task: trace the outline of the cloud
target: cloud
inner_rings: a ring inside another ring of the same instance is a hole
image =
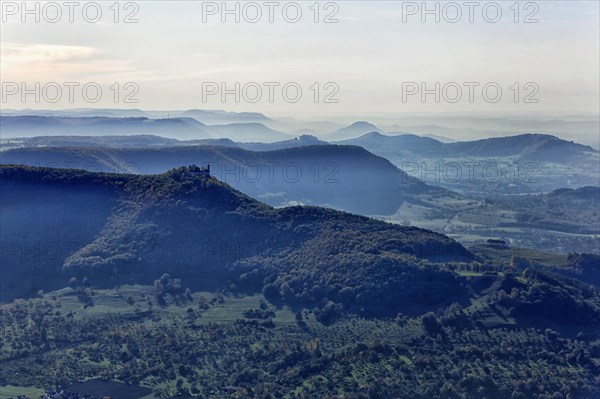
[[[145,80],[151,77],[149,73],[139,70],[129,61],[103,59],[104,52],[94,47],[37,43],[11,43],[1,42],[0,47],[0,67],[3,72],[2,81],[9,81],[43,82],[56,81],[77,81],[116,82]]]
[[[98,53],[97,50],[91,47],[47,44],[28,44],[8,43],[2,42],[0,45],[0,51],[3,67],[10,67],[30,63],[43,63],[72,62],[84,59],[88,59]]]

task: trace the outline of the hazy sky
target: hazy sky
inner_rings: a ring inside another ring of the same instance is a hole
[[[301,116],[410,113],[419,112],[570,115],[599,113],[599,1],[520,3],[518,17],[511,2],[478,2],[470,21],[469,8],[457,1],[462,17],[457,20],[456,8],[443,3],[428,2],[428,8],[439,7],[440,23],[432,13],[422,23],[421,2],[374,2],[344,1],[319,4],[319,22],[315,23],[314,2],[277,2],[273,13],[274,23],[269,23],[269,7],[265,2],[239,3],[240,23],[236,23],[232,13],[223,24],[220,3],[163,1],[121,2],[117,24],[112,1],[101,3],[102,15],[97,23],[85,21],[82,4],[73,10],[74,23],[69,22],[69,8],[60,6],[62,18],[55,24],[56,8],[40,3],[40,23],[35,23],[33,14],[22,15],[21,2],[2,2],[1,52],[2,108],[50,108],[105,107],[160,109],[216,108],[234,111],[259,111],[271,115]],[[40,82],[40,103],[36,103],[33,93],[21,99],[22,82],[35,91],[35,82]],[[440,102],[436,104],[434,92],[421,99],[422,83],[435,90],[435,82],[440,82]],[[231,93],[222,100],[220,93],[222,83],[235,92],[235,83],[240,82],[239,103]],[[94,85],[87,85],[88,97],[83,97],[82,86],[95,81],[104,91],[96,97]],[[95,20],[95,5],[86,7],[88,19]],[[138,23],[123,23],[123,19],[132,12]],[[296,18],[297,3],[303,12],[297,23],[287,22]],[[72,103],[65,82],[74,82]],[[54,104],[56,88],[60,85],[63,96]],[[496,19],[496,3],[503,14],[496,23],[489,22]],[[338,23],[322,23],[329,13]],[[263,18],[251,24],[259,8]],[[126,94],[139,103],[123,103]],[[323,103],[327,94],[338,103]],[[118,85],[120,96],[117,103],[113,97]],[[538,23],[523,23],[527,15]],[[469,102],[469,87],[473,87],[473,102]],[[538,103],[523,103],[527,95]],[[503,95],[494,102],[499,86]],[[463,96],[455,103],[458,94],[457,84]],[[487,83],[488,98],[481,91]],[[282,90],[286,83],[288,102]],[[257,86],[263,96],[257,101]],[[237,3],[229,2],[228,7],[233,9]],[[514,98],[518,86],[518,103]]]

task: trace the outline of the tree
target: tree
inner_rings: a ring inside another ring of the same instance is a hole
[[[281,298],[280,297],[280,293],[279,288],[276,284],[272,283],[265,285],[262,290],[262,295],[269,300],[273,300]]]
[[[425,330],[429,335],[434,336],[438,334],[443,333],[443,329],[441,324],[436,315],[432,312],[429,312],[422,316],[421,320]]]
[[[281,295],[286,302],[293,302],[295,297],[293,291],[287,282],[284,282],[281,286]]]

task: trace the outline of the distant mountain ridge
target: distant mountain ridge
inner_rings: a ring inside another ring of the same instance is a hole
[[[0,112],[0,116],[35,116],[58,117],[113,117],[117,118],[132,117],[151,117],[151,112],[138,109],[121,109],[99,108],[77,108],[73,109],[54,110],[44,109],[41,110],[37,109],[4,109]]]
[[[382,132],[378,127],[368,122],[364,121],[357,121],[348,126],[322,136],[328,141],[335,141],[349,139],[362,135],[369,132]]]
[[[3,149],[39,147],[98,147],[121,148],[151,148],[206,145],[215,145],[237,147],[255,151],[264,151],[314,145],[326,145],[330,144],[314,136],[304,135],[290,139],[270,143],[260,142],[237,142],[228,138],[179,140],[155,135],[139,135],[77,136],[46,136],[22,137],[7,139],[0,145]]]
[[[384,215],[396,212],[404,201],[428,191],[444,190],[425,185],[415,178],[408,176],[385,159],[374,155],[361,147],[353,146],[323,145],[302,146],[265,151],[251,151],[233,146],[217,146],[204,145],[160,148],[67,148],[58,147],[22,148],[0,152],[0,163],[15,163],[34,166],[59,166],[109,172],[153,174],[162,173],[181,164],[211,165],[214,175],[238,189],[273,206],[280,206],[291,203],[326,206],[351,212],[370,215]]]
[[[256,122],[267,122],[272,120],[260,112],[230,112],[222,110],[210,110],[202,109],[150,111],[138,109],[121,109],[99,108],[77,108],[75,109],[53,110],[42,110],[24,109],[20,110],[10,109],[5,109],[0,112],[0,116],[45,116],[49,117],[53,116],[58,117],[113,117],[117,118],[132,117],[162,118],[177,117],[189,117],[194,118],[205,124],[247,123]]]
[[[196,119],[203,123],[210,124],[244,123],[263,123],[271,121],[271,119],[261,113],[255,112],[229,112],[221,110],[213,110],[191,109],[178,113],[178,115],[184,117],[191,117]]]
[[[275,130],[257,122],[247,123],[233,123],[222,125],[210,125],[203,123],[192,117],[180,117],[156,119],[145,117],[116,117],[94,116],[87,117],[45,116],[0,116],[0,127],[3,133],[3,138],[11,138],[56,135],[88,135],[92,136],[101,135],[130,135],[135,134],[156,135],[168,138],[187,139],[227,138],[237,141],[255,141],[272,142],[290,139],[294,137]]]
[[[543,134],[529,134],[481,139],[477,140],[445,143],[435,139],[412,134],[388,135],[377,132],[371,132],[354,139],[337,141],[332,143],[347,145],[358,145],[377,155],[382,156],[410,174],[430,184],[439,185],[448,189],[479,196],[487,196],[497,194],[517,194],[545,192],[564,187],[573,188],[590,185],[600,185],[600,152],[589,146],[561,139],[555,136]]]
[[[177,136],[191,138],[212,138],[205,125],[192,118],[150,119],[146,117],[127,117],[123,118],[105,117],[69,117],[47,116],[1,116],[0,121],[0,127],[3,132],[3,138],[24,137],[51,135],[111,135],[152,134],[172,138]]]
[[[223,125],[212,125],[205,127],[213,137],[228,138],[234,141],[243,142],[256,141],[271,142],[291,139],[294,137],[272,129],[260,123],[252,122],[254,123],[234,123]]]
[[[416,155],[436,157],[466,157],[470,156],[487,157],[519,156],[526,159],[549,160],[561,161],[555,158],[559,154],[563,156],[574,156],[581,152],[599,152],[588,146],[563,140],[555,136],[542,134],[525,134],[512,136],[480,139],[481,140],[444,143],[436,139],[409,134],[404,134],[395,136],[387,135],[377,132],[372,132],[353,139],[343,140],[335,143],[350,145],[360,145],[375,153],[383,151],[412,153]]]
[[[404,153],[427,157],[494,157],[517,156],[527,159],[549,159],[558,162],[566,156],[576,156],[582,152],[599,153],[593,147],[564,140],[555,136],[539,134],[527,134],[460,142],[443,142],[434,138],[410,134],[389,135],[379,132],[369,132],[357,138],[332,142],[331,144],[358,145],[376,153],[385,152],[389,155]],[[66,135],[52,136],[15,137],[24,140],[24,147],[47,146],[78,146],[139,147],[193,145],[229,145],[252,150],[268,150],[313,145],[326,145],[331,143],[310,135],[303,135],[292,138],[260,124],[232,124],[224,125],[200,126],[218,138],[204,138],[181,140],[150,134],[144,134],[96,136],[70,136]],[[272,139],[280,138],[283,140],[264,142],[253,140],[256,135],[265,135]],[[132,123],[147,122],[146,119],[133,118]],[[241,135],[237,131],[245,131]],[[104,119],[97,122],[102,124]],[[174,119],[175,125],[179,121]],[[70,125],[77,126],[77,122]]]

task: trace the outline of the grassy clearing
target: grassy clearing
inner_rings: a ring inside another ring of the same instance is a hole
[[[62,316],[72,313],[76,319],[82,320],[108,314],[117,314],[127,316],[135,316],[140,312],[156,312],[162,317],[169,317],[184,316],[190,308],[201,316],[196,319],[195,324],[204,324],[214,322],[233,322],[244,317],[243,312],[248,309],[257,309],[264,298],[261,294],[239,296],[229,295],[222,296],[222,301],[215,301],[206,309],[199,309],[199,303],[209,303],[221,295],[210,292],[198,292],[192,293],[193,300],[185,303],[177,304],[170,302],[165,306],[159,305],[152,286],[130,285],[108,290],[94,290],[93,300],[95,305],[85,308],[77,296],[75,290],[67,288],[45,294],[44,298],[53,301],[58,301],[61,305],[60,312]],[[277,324],[296,324],[295,315],[287,306],[276,310],[273,321]]]
[[[0,399],[5,399],[14,398],[18,396],[28,396],[32,398],[37,398],[44,393],[43,389],[35,387],[23,387],[7,385],[8,386],[0,386]]]
[[[567,255],[545,252],[527,248],[502,248],[492,247],[485,245],[476,245],[470,248],[472,250],[476,253],[491,256],[499,260],[509,263],[513,257],[525,258],[526,259],[533,263],[538,263],[547,266],[556,266],[567,263]]]
[[[218,322],[233,322],[238,319],[243,318],[243,312],[244,310],[258,307],[261,299],[263,298],[262,295],[253,295],[249,296],[224,297],[224,303],[216,303],[210,306],[210,308],[202,313],[202,316],[199,320],[200,323]],[[192,296],[203,296],[208,298],[215,294],[205,293],[197,293]]]
[[[402,361],[409,366],[413,367],[414,365],[411,359],[404,355],[401,355],[399,356]]]
[[[457,271],[456,273],[461,276],[468,277],[477,276],[481,276],[484,274],[482,273],[466,271]]]

